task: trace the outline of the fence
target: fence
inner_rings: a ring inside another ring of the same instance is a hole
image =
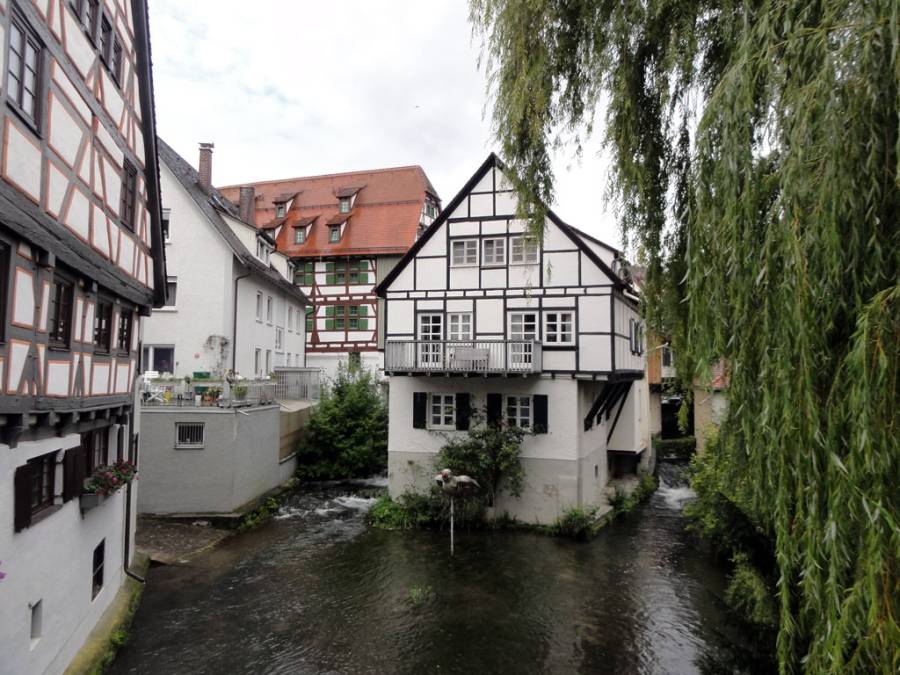
[[[190,407],[239,407],[272,404],[276,399],[276,382],[270,381],[240,380],[231,385],[226,381],[208,380],[199,380],[188,383],[182,380],[154,380],[145,380],[141,393],[142,405],[150,407],[159,406]]]
[[[283,400],[316,400],[320,399],[321,381],[321,370],[314,368],[288,367],[275,367],[275,380],[276,398]]]
[[[422,340],[394,341],[388,340],[385,351],[385,371],[390,372],[425,372],[493,374],[516,373],[529,374],[542,372],[542,352],[541,343],[535,340],[484,340],[462,341]]]

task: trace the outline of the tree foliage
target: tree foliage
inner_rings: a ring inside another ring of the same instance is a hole
[[[387,439],[388,419],[386,406],[372,372],[363,368],[348,369],[340,366],[336,375],[324,388],[320,400],[310,418],[297,454],[297,476],[303,479],[334,479],[370,476],[387,468]]]
[[[898,375],[900,356],[900,209],[898,107],[900,100],[900,5],[894,0],[735,1],[681,0],[471,0],[472,25],[483,37],[494,103],[494,128],[522,197],[521,209],[541,227],[539,201],[551,202],[553,177],[549,158],[561,132],[579,139],[590,132],[596,110],[604,108],[604,138],[612,159],[609,188],[619,207],[623,229],[648,269],[644,296],[650,324],[672,336],[679,371],[688,385],[722,357],[730,367],[729,411],[720,433],[725,470],[744,494],[733,496],[774,540],[778,573],[778,660],[782,672],[896,672],[900,666],[900,539],[897,478],[900,473]]]

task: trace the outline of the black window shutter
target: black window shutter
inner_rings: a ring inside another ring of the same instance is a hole
[[[489,425],[499,425],[502,420],[502,394],[487,394],[487,421]]]
[[[29,527],[31,523],[31,505],[32,471],[31,466],[26,464],[16,468],[14,476],[14,529],[17,532]]]
[[[120,425],[117,432],[117,450],[116,457],[118,461],[122,461],[124,459],[125,449],[125,425]]]
[[[548,395],[534,395],[533,399],[534,407],[534,429],[535,433],[547,433],[548,429]]]
[[[81,452],[81,447],[76,447],[65,450],[63,461],[63,501],[66,502],[78,496],[80,491],[80,486],[78,483],[78,467],[79,463],[78,459]]]
[[[465,431],[469,429],[470,423],[470,393],[457,393],[455,398],[456,416],[456,429]]]
[[[426,428],[427,398],[427,393],[421,392],[413,393],[413,428],[423,429]]]

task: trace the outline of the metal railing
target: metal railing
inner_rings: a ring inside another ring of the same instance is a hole
[[[316,400],[320,399],[321,383],[321,370],[316,368],[290,367],[275,367],[275,375],[276,397],[281,400]]]
[[[542,344],[535,340],[484,340],[462,341],[420,340],[387,340],[385,347],[385,372],[507,374],[539,374],[542,370]]]
[[[196,380],[190,383],[179,380],[148,380],[143,383],[141,394],[142,406],[151,407],[169,406],[174,407],[240,407],[272,404],[276,399],[276,382],[267,380],[240,380],[231,385],[227,381],[211,380]]]

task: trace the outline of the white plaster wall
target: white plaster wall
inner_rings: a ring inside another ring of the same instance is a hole
[[[340,362],[346,366],[349,359],[349,352],[308,352],[307,357],[307,367],[322,369],[323,384],[336,375]],[[362,365],[370,370],[378,377],[383,377],[384,365],[384,352],[372,351],[363,351],[360,355]]]
[[[63,672],[117,592],[122,582],[125,500],[125,490],[121,490],[98,507],[81,516],[78,499],[70,500],[58,510],[19,533],[14,533],[14,473],[16,468],[31,458],[56,450],[62,450],[79,445],[80,435],[71,434],[64,437],[21,443],[14,449],[0,443],[0,569],[7,575],[0,583],[0,672],[14,674]],[[94,547],[105,538],[104,587],[92,600],[92,560]],[[43,628],[41,638],[33,645],[30,636],[30,604],[40,600],[43,604]],[[57,484],[61,490],[62,466],[57,464]]]

